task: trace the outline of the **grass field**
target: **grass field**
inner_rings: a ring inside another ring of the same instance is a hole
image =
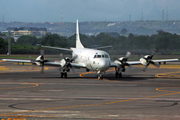
[[[9,56],[5,54],[0,54],[0,59],[34,59],[38,57],[38,55],[32,55],[22,54],[14,55],[14,54]],[[180,56],[178,55],[154,55],[153,59],[172,59],[176,58],[180,59]],[[61,59],[60,55],[56,54],[58,55],[45,55],[44,54],[45,58],[52,59]],[[123,57],[126,55],[110,55],[112,61],[113,61],[119,58],[119,57]],[[129,58],[129,60],[139,60],[139,55],[131,55]],[[63,55],[66,57],[71,57],[71,55]]]

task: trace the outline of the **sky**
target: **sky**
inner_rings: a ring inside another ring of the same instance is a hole
[[[77,18],[80,22],[87,21],[129,21],[129,16],[131,16],[131,21],[142,20],[142,10],[143,12],[143,20],[162,20],[162,10],[164,10],[164,20],[167,20],[167,11],[168,9],[168,20],[180,20],[180,0],[0,0],[0,22],[4,21],[7,22],[15,22],[13,21],[22,22],[61,22],[63,17],[63,22],[76,22]]]

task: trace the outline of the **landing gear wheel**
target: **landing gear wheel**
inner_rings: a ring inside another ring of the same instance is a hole
[[[61,78],[63,78],[64,74],[65,73],[61,72]]]
[[[122,73],[120,73],[116,72],[115,75],[116,78],[119,78],[117,77],[121,78],[122,77]]]
[[[61,72],[61,78],[65,77],[66,79],[67,77],[67,72]]]
[[[98,78],[98,80],[103,80],[103,75],[99,75]]]
[[[119,75],[117,71],[115,74],[116,79],[117,78],[118,78]]]
[[[119,73],[119,78],[122,78],[122,73]]]
[[[65,72],[64,75],[65,78],[67,78],[67,72]]]

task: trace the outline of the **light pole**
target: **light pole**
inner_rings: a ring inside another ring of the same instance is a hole
[[[11,40],[10,35],[10,31],[8,31],[9,36],[8,37],[8,51],[7,55],[11,55]]]

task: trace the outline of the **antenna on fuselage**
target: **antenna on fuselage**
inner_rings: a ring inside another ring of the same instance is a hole
[[[77,19],[76,26],[76,48],[84,48],[84,47],[81,42],[80,40],[79,31],[78,21]]]

